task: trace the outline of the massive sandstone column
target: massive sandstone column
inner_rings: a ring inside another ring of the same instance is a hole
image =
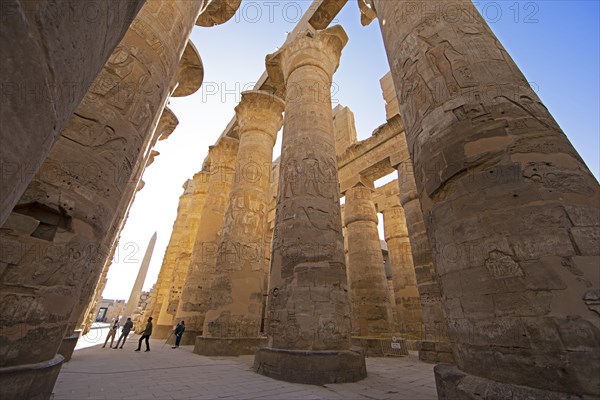
[[[268,313],[269,322],[268,345],[256,353],[254,367],[257,372],[274,378],[295,382],[317,384],[355,381],[366,377],[366,368],[363,355],[351,350],[351,325],[339,200],[339,191],[330,94],[332,76],[339,64],[340,53],[349,38],[339,25],[326,30],[305,33],[274,54],[267,57],[267,70],[274,81],[285,81],[286,99],[277,208],[270,279]]]
[[[189,35],[200,10],[201,2],[185,1],[153,1],[146,3],[71,119],[4,225],[0,233],[3,265],[0,318],[3,328],[0,350],[0,391],[8,398],[48,397],[59,369],[62,357],[56,354],[63,337],[80,318],[93,294],[111,243],[112,232],[116,232],[137,185],[138,180],[151,153],[152,136],[169,93],[173,90],[180,60]]]
[[[159,275],[157,279],[155,293],[147,310],[147,315],[152,316],[155,326],[153,337],[161,339],[166,338],[173,329],[174,310],[168,313],[172,285],[180,276],[183,269],[187,270],[196,232],[198,228],[198,222],[203,205],[206,192],[207,181],[205,173],[196,173],[193,179],[188,180],[183,186],[184,192],[180,197],[177,213],[172,232],[165,254]],[[180,293],[180,288],[174,290]],[[183,285],[179,281],[177,286]]]
[[[598,184],[562,131],[473,5],[468,2],[395,1],[375,0],[374,4],[379,20],[411,152],[418,192],[442,290],[442,298],[457,366],[440,365],[435,368],[439,395],[443,398],[472,398],[483,392],[496,397],[566,398],[570,394],[600,395],[600,319],[597,312],[598,286],[600,189]]]
[[[382,252],[377,227],[378,221],[377,214],[372,197],[373,189],[359,183],[345,191],[346,200],[344,215],[344,223],[346,228],[348,256],[347,254],[349,293],[352,310],[352,320],[353,336],[368,337],[374,338],[392,335],[395,331],[394,308],[389,293]]]
[[[133,315],[136,310],[142,291],[143,286],[154,249],[157,237],[156,231],[151,238],[145,253],[133,286],[126,306],[123,312],[123,316],[125,319],[129,317],[133,319]]]
[[[4,223],[65,126],[113,51],[126,32],[145,0],[84,2],[57,2],[46,0],[3,0],[0,28],[0,58],[2,62],[0,82],[0,118],[2,127],[0,136],[0,226]]]
[[[229,202],[219,246],[215,273],[210,289],[210,302],[205,317],[202,337],[197,338],[195,352],[202,355],[229,355],[252,354],[256,351],[262,316],[264,246],[272,156],[276,136],[283,123],[284,101],[268,92],[256,91],[243,92],[241,102],[235,109],[238,126],[239,144],[235,177],[229,196]]]
[[[385,239],[388,249],[388,253],[392,271],[392,279],[394,291],[395,307],[399,331],[406,339],[415,340],[422,339],[422,311],[413,262],[405,216],[403,208],[398,204],[381,210],[383,214]],[[399,204],[399,196],[395,197]]]
[[[179,240],[178,251],[171,252],[173,259],[172,272],[163,283],[161,290],[165,290],[162,303],[158,303],[152,317],[156,316],[157,338],[166,338],[177,322],[175,318],[190,263],[196,237],[209,186],[208,185],[210,173],[202,171],[195,174],[189,185],[190,194],[189,205],[185,207],[185,215],[184,224],[172,232]]]
[[[205,202],[198,227],[185,281],[185,285],[182,291],[176,314],[176,321],[185,320],[186,329],[181,345],[194,344],[197,336],[201,335],[206,311],[211,301],[212,294],[210,289],[214,276],[220,239],[231,188],[235,172],[235,163],[238,147],[238,140],[228,137],[223,137],[209,150],[210,166],[210,174]]]
[[[452,363],[454,359],[448,337],[446,320],[442,305],[442,299],[439,278],[434,267],[434,259],[427,234],[427,230],[423,218],[423,214],[417,192],[412,164],[404,131],[400,135],[401,148],[394,163],[398,173],[398,185],[400,193],[400,204],[403,209],[410,241],[412,259],[414,267],[414,271],[421,304],[423,325],[422,340],[418,341],[419,359],[426,362],[435,363],[439,362],[446,363]]]

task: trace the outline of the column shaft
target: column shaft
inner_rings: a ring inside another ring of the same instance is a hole
[[[395,307],[399,331],[406,339],[417,340],[423,339],[422,334],[422,309],[416,280],[412,255],[404,211],[401,206],[397,206],[383,210],[385,239],[387,244],[389,257],[392,270],[392,278],[394,291]]]
[[[4,225],[1,234],[2,244],[15,250],[2,252],[4,266],[0,302],[6,305],[0,312],[0,319],[11,333],[0,347],[0,367],[8,368],[0,373],[0,387],[11,391],[6,398],[27,398],[30,384],[12,385],[3,380],[25,382],[30,379],[54,383],[55,375],[41,376],[59,365],[55,356],[67,329],[72,329],[90,301],[108,252],[108,241],[123,203],[130,202],[126,195],[135,190],[137,173],[143,170],[154,130],[171,88],[168,84],[176,72],[179,60],[200,8],[200,3],[185,1],[152,1],[145,4],[127,33],[90,89]],[[174,17],[167,26],[163,24],[160,16],[167,12]]]
[[[372,198],[372,189],[359,184],[345,191],[346,198],[344,222],[346,227],[348,252],[348,272],[349,292],[352,309],[352,318],[353,336],[372,337],[389,336],[395,332],[395,325],[394,310],[389,293],[382,252],[377,227],[378,220],[376,210]]]
[[[2,105],[0,115],[2,121],[0,158],[2,162],[2,172],[0,184],[0,226],[4,223],[70,119],[72,115],[115,48],[122,39],[145,0],[135,0],[124,2],[70,3],[58,3],[46,0],[34,1],[7,0],[2,3],[3,22],[0,26],[1,37],[0,52],[2,60]]]
[[[594,265],[598,266],[600,251],[599,185],[499,41],[470,2],[392,1],[374,0],[392,73],[413,164],[418,193],[441,287],[449,334],[458,368],[438,366],[436,370],[439,396],[457,396],[456,391],[470,391],[453,385],[468,373],[478,391],[493,383],[495,392],[517,390],[517,385],[527,386],[531,397],[549,398],[559,392],[600,396],[600,320],[593,306],[599,287]]]
[[[242,100],[236,108],[236,115],[239,128],[238,133],[240,138],[235,179],[230,190],[229,201],[219,245],[217,263],[210,289],[211,298],[205,318],[202,337],[197,339],[195,352],[204,355],[230,355],[253,354],[257,348],[262,314],[264,245],[272,155],[277,132],[280,128],[283,121],[281,114],[284,108],[284,101],[266,92],[256,91],[242,93]]]
[[[269,321],[268,346],[260,349],[255,356],[255,369],[261,374],[288,381],[317,384],[360,380],[366,375],[364,356],[350,350],[351,326],[339,201],[339,191],[330,94],[331,78],[338,65],[341,51],[348,38],[341,27],[336,26],[323,31],[308,32],[267,59],[269,75],[282,72],[286,87],[285,121],[282,144],[281,167],[270,279],[268,314]]]
[[[214,300],[210,288],[214,278],[219,246],[224,220],[225,213],[228,207],[229,195],[235,172],[235,163],[238,147],[238,140],[223,136],[209,151],[209,165],[210,175],[208,179],[208,188],[197,231],[188,269],[178,305],[176,314],[176,321],[185,321],[186,329],[181,344],[194,344],[197,336],[201,335],[206,311],[210,309],[210,305]]]

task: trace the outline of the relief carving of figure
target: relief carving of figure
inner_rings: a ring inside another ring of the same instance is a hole
[[[305,194],[309,194],[315,196],[320,196],[321,194],[319,188],[319,161],[314,158],[308,158],[303,160],[304,162],[304,176],[305,180],[304,184]]]
[[[291,197],[287,193],[290,192],[292,196],[295,195],[295,186],[299,172],[300,172],[298,168],[296,160],[292,160],[286,164],[284,171],[284,187],[282,193],[283,198]]]

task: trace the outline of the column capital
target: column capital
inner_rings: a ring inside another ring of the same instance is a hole
[[[372,0],[357,0],[361,18],[361,26],[368,26],[371,22],[377,18],[376,11]]]
[[[361,183],[357,183],[356,185],[347,190],[345,194],[346,198],[344,218],[344,222],[345,226],[358,221],[370,221],[378,224],[377,213],[372,197],[374,190]]]
[[[239,140],[233,138],[227,137],[221,137],[215,145],[209,146],[209,155],[208,153],[210,167],[211,171],[216,164],[221,164],[231,162],[232,164],[236,157],[239,143]]]
[[[404,209],[399,205],[395,205],[382,211],[384,220],[384,239],[388,241],[395,238],[405,238],[409,237],[407,229]]]
[[[277,134],[283,123],[283,118],[282,114],[285,107],[285,102],[277,96],[268,92],[259,90],[243,91],[241,101],[235,108],[236,117],[239,127],[239,134],[240,140],[243,134],[252,130],[259,130],[265,132],[271,136],[274,142]]]
[[[310,65],[316,66],[326,72],[330,80],[337,69],[338,68],[342,50],[348,41],[348,37],[343,28],[339,24],[324,30],[314,31],[307,31],[302,35],[276,52],[266,57],[266,67],[270,78],[275,82],[285,82],[293,71],[303,66]]]

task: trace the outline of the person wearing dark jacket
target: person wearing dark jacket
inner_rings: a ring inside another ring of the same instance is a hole
[[[119,344],[121,341],[122,338],[124,340],[121,344],[120,349],[122,349],[128,335],[133,327],[133,322],[132,322],[130,317],[128,317],[126,322],[123,327],[122,330],[121,334],[114,349],[115,349],[119,348]]]
[[[150,351],[149,340],[150,335],[151,337],[152,331],[152,317],[149,317],[144,331],[138,342],[138,348],[134,351],[139,351],[141,350],[142,340],[146,339],[145,340],[146,348],[146,352]]]
[[[174,332],[176,338],[175,345],[171,348],[174,349],[178,348],[181,340],[181,338],[185,330],[185,326],[184,321],[181,321],[181,322],[177,324]]]

